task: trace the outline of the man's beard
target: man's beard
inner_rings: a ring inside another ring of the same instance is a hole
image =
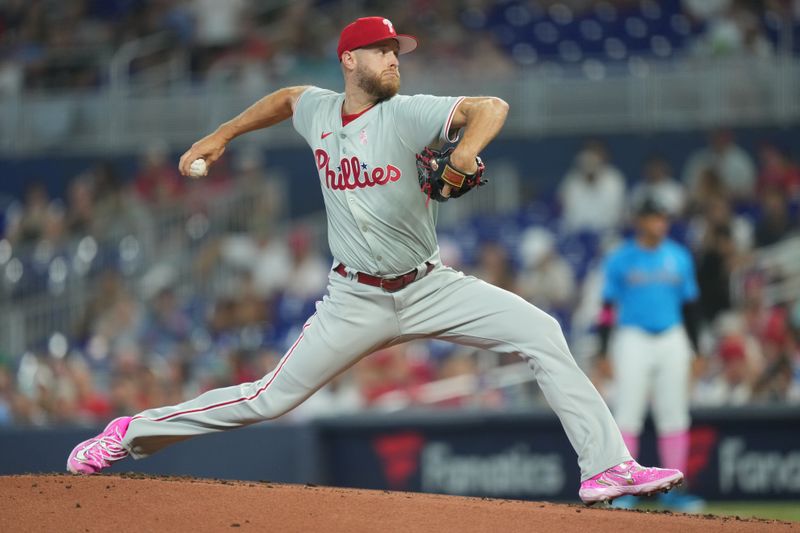
[[[396,95],[399,90],[400,84],[399,71],[396,77],[382,77],[383,73],[377,74],[373,74],[363,69],[357,69],[357,83],[358,87],[368,94],[374,97],[379,101],[386,100]]]

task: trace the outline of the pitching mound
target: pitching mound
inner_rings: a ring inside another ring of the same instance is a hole
[[[798,525],[784,522],[705,517],[586,508],[580,506],[407,493],[178,478],[156,478],[130,474],[119,476],[74,477],[65,475],[33,475],[0,477],[0,531],[188,531],[195,533],[230,529],[258,531],[347,533],[367,531],[394,532],[453,532],[608,531],[709,532],[799,531]]]

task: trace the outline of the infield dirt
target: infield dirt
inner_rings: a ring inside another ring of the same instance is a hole
[[[382,491],[182,478],[147,477],[133,474],[80,477],[53,474],[0,477],[0,532],[49,531],[104,532],[149,531],[186,532],[225,531],[315,532],[337,533],[344,532],[545,532],[656,531],[660,533],[681,532],[800,532],[800,523],[588,508],[584,506]]]

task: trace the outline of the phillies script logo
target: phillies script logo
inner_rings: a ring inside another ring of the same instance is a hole
[[[370,173],[366,164],[361,162],[357,157],[342,158],[336,171],[330,168],[330,157],[326,151],[318,148],[315,152],[316,163],[319,171],[324,171],[326,187],[336,190],[351,190],[362,188],[385,185],[389,182],[397,182],[401,176],[400,169],[390,164],[385,167],[374,167]]]
[[[380,436],[373,440],[373,447],[381,461],[386,479],[390,488],[395,489],[406,489],[410,478],[418,469],[419,465],[420,452],[425,441],[424,437],[419,433],[412,431]]]

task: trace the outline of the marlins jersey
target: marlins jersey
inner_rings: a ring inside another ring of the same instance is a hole
[[[293,125],[313,150],[327,213],[329,246],[334,258],[353,270],[384,276],[396,275],[408,272],[432,257],[438,251],[435,230],[437,202],[426,202],[426,196],[420,191],[415,156],[427,146],[436,146],[457,140],[449,137],[450,125],[457,105],[463,98],[422,95],[407,96],[399,95],[379,103],[348,124],[342,125],[343,94],[310,86],[298,99],[293,116]]]
[[[660,333],[682,322],[682,304],[697,299],[698,292],[692,259],[688,251],[681,245],[667,238],[655,249],[643,248],[632,238],[607,258],[604,269],[605,279],[603,294],[604,300],[614,302],[617,308],[617,324],[621,326],[633,326],[651,333]]]

